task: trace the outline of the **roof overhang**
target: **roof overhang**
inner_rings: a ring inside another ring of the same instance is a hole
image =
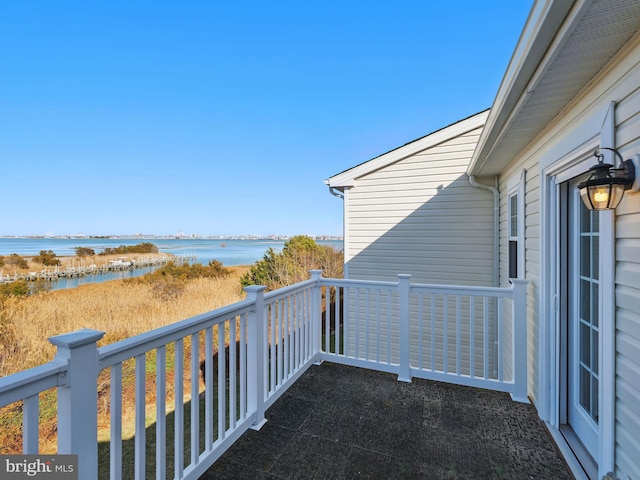
[[[356,166],[335,175],[324,181],[329,187],[337,190],[344,191],[344,188],[355,186],[356,180],[361,177],[415,154],[481,127],[485,124],[489,111],[486,110],[436,131]]]
[[[468,170],[468,175],[491,176],[499,174],[572,100],[637,32],[640,26],[640,3],[636,0],[578,0],[574,2],[563,0],[537,0],[533,7],[503,79]]]

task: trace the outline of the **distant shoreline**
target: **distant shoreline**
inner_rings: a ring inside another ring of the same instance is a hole
[[[100,240],[168,240],[262,240],[285,241],[290,239],[294,236],[284,235],[271,235],[267,236],[253,235],[0,235],[0,239],[60,239],[81,240],[85,239]],[[321,235],[307,235],[317,241],[343,241],[343,236]]]

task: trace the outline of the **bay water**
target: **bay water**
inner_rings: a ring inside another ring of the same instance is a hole
[[[84,238],[0,237],[0,256],[7,256],[13,253],[23,256],[38,255],[41,250],[51,250],[58,256],[74,256],[76,247],[92,248],[97,254],[108,248],[115,248],[121,245],[131,246],[146,242],[156,245],[160,253],[168,253],[183,257],[193,257],[195,262],[205,264],[215,259],[227,266],[250,265],[263,258],[269,247],[281,252],[286,240],[266,239],[217,239],[195,238]],[[62,278],[51,284],[52,289],[72,288],[83,284],[135,277],[149,273],[158,267],[146,267],[132,270],[118,271],[72,278]],[[318,244],[329,245],[339,250],[343,248],[342,240],[317,240]],[[11,273],[5,265],[6,274]]]

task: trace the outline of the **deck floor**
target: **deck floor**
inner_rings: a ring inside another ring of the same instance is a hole
[[[209,480],[312,479],[568,479],[573,478],[532,406],[511,401],[508,394],[417,379],[410,383],[398,382],[395,375],[327,363],[310,368],[266,413],[268,421],[260,431],[248,431],[200,478]]]

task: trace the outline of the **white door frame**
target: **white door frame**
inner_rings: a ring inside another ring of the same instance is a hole
[[[558,223],[559,197],[559,184],[586,172],[596,161],[593,152],[598,146],[613,146],[613,102],[607,110],[601,130],[579,145],[556,145],[554,156],[541,160],[540,201],[541,223],[541,266],[539,311],[540,315],[539,360],[540,369],[539,384],[540,397],[539,408],[540,416],[546,423],[573,471],[581,469],[579,463],[560,432],[562,387],[560,375],[562,364],[559,312],[560,272],[558,267],[559,257],[560,227]],[[598,479],[614,469],[615,429],[615,319],[614,281],[615,277],[615,237],[614,233],[615,215],[613,211],[604,211],[600,214],[600,277],[601,281],[600,308],[602,323],[599,340],[600,346],[599,369],[601,373],[599,415],[600,421]]]

